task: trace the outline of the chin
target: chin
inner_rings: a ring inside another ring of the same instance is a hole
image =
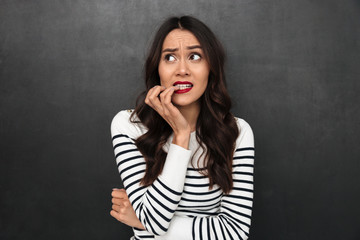
[[[184,107],[192,105],[197,103],[199,101],[195,101],[188,99],[176,99],[176,98],[172,100],[172,102],[175,106],[180,107]]]
[[[183,101],[173,101],[173,104],[177,107],[184,107],[190,105],[190,103]]]

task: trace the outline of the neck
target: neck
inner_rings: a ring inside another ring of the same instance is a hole
[[[177,107],[181,113],[188,122],[191,128],[191,130],[192,132],[196,130],[196,125],[197,121],[200,111],[200,106],[199,102],[196,102],[192,104],[187,106],[177,106]]]

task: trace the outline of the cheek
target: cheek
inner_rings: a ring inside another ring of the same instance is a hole
[[[200,71],[198,77],[199,75],[199,79],[201,79],[201,89],[204,90],[206,89],[208,82],[209,74],[208,69],[204,68],[206,69],[202,69],[204,70]]]
[[[161,63],[158,68],[158,71],[160,79],[160,84],[163,86],[167,86],[167,82],[168,83],[170,79],[168,71]]]
[[[202,93],[203,95],[206,90],[208,84],[208,80],[207,79],[203,82],[202,87]]]
[[[208,75],[206,75],[203,82],[201,92],[202,92],[201,94],[202,96],[205,92],[207,88],[208,84]]]

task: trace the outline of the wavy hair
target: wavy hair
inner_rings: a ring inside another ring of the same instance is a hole
[[[224,66],[225,56],[224,49],[211,30],[203,23],[194,17],[188,16],[183,16],[179,18],[173,17],[166,20],[159,28],[154,38],[148,53],[145,65],[145,78],[146,90],[139,95],[136,102],[136,106],[131,118],[133,122],[137,122],[136,117],[148,128],[147,132],[135,140],[135,144],[144,157],[146,162],[146,169],[145,174],[141,181],[142,186],[150,186],[163,170],[167,153],[163,149],[163,147],[172,133],[172,129],[164,119],[154,110],[144,102],[147,92],[156,85],[160,85],[160,79],[158,71],[158,66],[160,61],[163,42],[167,35],[174,29],[182,29],[190,31],[197,38],[201,45],[206,59],[209,63],[210,69],[208,84],[204,93],[200,99],[200,111],[196,125],[196,138],[202,148],[205,155],[205,168],[198,171],[209,178],[209,189],[213,189],[214,184],[218,184],[224,193],[229,193],[233,186],[232,171],[233,154],[235,149],[235,143],[239,133],[235,118],[230,112],[231,104],[231,100],[227,91],[224,72]],[[197,164],[199,168],[199,160]]]

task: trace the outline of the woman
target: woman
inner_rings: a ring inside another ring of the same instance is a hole
[[[164,22],[156,34],[146,62],[146,90],[139,96],[135,110],[121,111],[114,118],[111,125],[112,138],[118,167],[125,189],[113,189],[111,215],[118,220],[134,228],[134,239],[248,239],[252,210],[253,188],[254,143],[252,130],[244,120],[234,117],[230,112],[231,102],[225,86],[224,67],[224,52],[222,46],[208,27],[193,17],[185,16],[180,18],[171,18]]]

